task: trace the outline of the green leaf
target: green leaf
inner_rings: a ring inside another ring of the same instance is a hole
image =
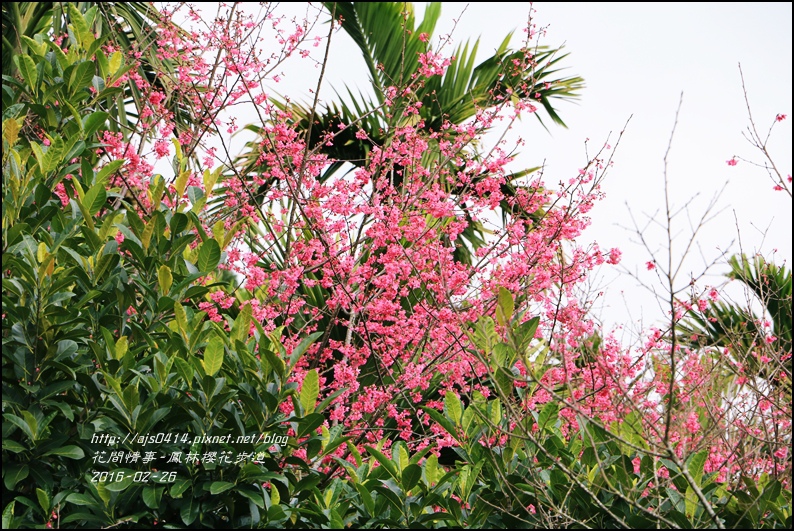
[[[2,529],[10,529],[14,527],[14,516],[15,500],[13,500],[4,508],[2,516]]]
[[[215,481],[210,486],[210,493],[214,495],[227,491],[234,487],[236,484],[229,482]]]
[[[540,413],[538,419],[538,428],[542,431],[548,428],[549,429],[553,428],[556,422],[559,410],[559,407],[556,402],[549,402],[544,407]]]
[[[42,56],[46,53],[47,46],[46,44],[37,42],[37,41],[25,35],[20,35],[20,39],[38,56]]]
[[[184,194],[188,179],[191,173],[188,169],[179,174],[174,183],[174,187],[177,194],[177,198],[181,198]],[[179,150],[178,153],[182,153]]]
[[[251,304],[247,304],[242,307],[233,325],[231,337],[232,341],[241,341],[246,344],[248,338],[251,324],[252,314],[252,308]]]
[[[158,281],[161,291],[162,295],[167,295],[169,292],[173,281],[171,269],[166,265],[161,265],[158,271]]]
[[[456,429],[454,424],[446,417],[438,411],[434,409],[423,406],[420,408],[427,414],[436,422],[440,425],[451,435],[458,440],[458,433]]]
[[[496,310],[496,318],[500,325],[505,326],[507,325],[512,317],[514,310],[514,302],[512,294],[507,289],[499,287],[498,302]]]
[[[170,227],[172,232],[172,237],[176,237],[183,231],[186,229],[189,223],[188,217],[184,214],[180,213],[177,213],[172,216],[170,223]]]
[[[158,509],[160,505],[161,500],[164,489],[163,487],[156,487],[152,485],[148,485],[143,488],[142,498],[147,507],[154,509]]]
[[[198,516],[200,507],[200,501],[192,497],[186,498],[182,505],[180,512],[180,516],[183,522],[186,526],[190,526],[195,521]]]
[[[89,139],[101,128],[105,125],[109,116],[107,112],[101,111],[97,111],[83,118],[83,125],[85,137]]]
[[[428,486],[432,486],[437,481],[438,477],[438,460],[435,454],[431,454],[425,461],[424,466],[425,476]]]
[[[495,373],[495,377],[498,389],[503,392],[506,398],[512,395],[513,389],[513,385],[514,375],[509,371],[503,367],[499,367]]]
[[[274,353],[270,350],[261,346],[261,342],[259,350],[260,354],[264,356],[266,361],[279,377],[279,378],[283,379],[285,375],[285,365],[282,359],[278,355]]]
[[[361,455],[357,448],[351,442],[347,441],[346,445],[351,454],[354,458],[357,467],[361,467],[362,463]]]
[[[178,301],[174,305],[175,319],[179,330],[184,338],[187,338],[187,320],[186,313],[182,305]]]
[[[85,456],[83,449],[75,445],[68,445],[49,451],[43,455],[54,455],[61,456],[76,460],[79,459],[83,459]]]
[[[106,184],[109,176],[116,172],[126,161],[122,159],[118,159],[108,163],[97,173],[96,178],[96,184]]]
[[[519,326],[516,332],[518,343],[521,349],[526,348],[530,343],[534,337],[536,331],[540,320],[538,316],[536,316],[526,321]]]
[[[35,90],[38,80],[36,66],[32,58],[26,54],[14,56],[19,71],[25,81],[31,90]]]
[[[375,516],[375,505],[371,495],[368,489],[365,485],[358,483],[354,485],[358,492],[365,507],[369,516]]]
[[[329,529],[344,529],[345,527],[344,522],[340,516],[336,508],[332,508],[330,512],[329,523]]]
[[[71,71],[68,82],[70,93],[76,93],[91,86],[96,70],[95,63],[86,61],[78,64]]]
[[[418,465],[414,464],[410,464],[403,470],[402,475],[402,484],[404,491],[408,492],[411,489],[418,483],[421,478],[422,474],[422,469]]]
[[[16,485],[28,477],[29,473],[29,468],[27,464],[20,465],[19,463],[10,463],[5,465],[4,464],[3,477],[5,487],[9,490],[14,490]]]
[[[490,362],[491,369],[495,371],[500,367],[510,368],[513,364],[515,352],[511,346],[505,343],[501,342],[493,346],[491,361]]]
[[[687,468],[690,474],[698,487],[702,487],[702,479],[704,471],[704,466],[709,454],[709,449],[704,449],[699,452],[690,458]]]
[[[462,414],[462,404],[456,393],[449,389],[445,395],[445,409],[447,417],[457,426],[461,426]]]
[[[220,261],[221,255],[220,245],[213,239],[208,239],[202,243],[199,252],[196,266],[200,272],[209,272],[214,270]]]
[[[300,394],[300,402],[306,414],[313,413],[315,408],[316,402],[319,392],[319,377],[316,369],[313,369],[305,374]]]
[[[42,508],[45,514],[49,514],[50,505],[50,501],[49,497],[45,491],[39,488],[36,488],[36,493],[39,504]]]
[[[182,494],[191,486],[191,480],[185,479],[177,479],[171,487],[170,490],[170,497],[177,499],[181,498]]]
[[[29,412],[26,411],[22,414],[26,417],[25,420],[15,415],[7,413],[2,416],[8,421],[20,428],[28,437],[32,441],[36,441],[37,424],[35,420]],[[28,416],[32,418],[32,423],[29,421]],[[23,414],[27,413],[27,415]]]
[[[121,67],[123,54],[119,51],[115,51],[109,59],[109,63],[108,67],[109,71],[108,74],[111,76],[115,74],[119,69]]]
[[[75,5],[73,2],[67,2],[66,6],[68,10],[69,19],[72,24],[74,30],[79,43],[86,51],[90,45],[94,42],[95,38],[89,27],[87,22],[83,15]]]
[[[325,420],[324,416],[318,413],[311,413],[301,419],[298,424],[297,436],[302,437],[315,431]]]
[[[101,209],[105,205],[107,197],[105,186],[103,183],[98,183],[90,188],[86,193],[82,201],[90,216],[95,216]]]
[[[499,343],[499,338],[495,331],[495,325],[493,319],[486,315],[479,318],[477,322],[473,339],[477,347],[483,350],[486,355],[490,354],[495,344]]]
[[[187,384],[189,388],[192,388],[192,384],[194,377],[195,373],[194,369],[189,362],[179,357],[175,357],[174,361],[178,373]]]
[[[5,439],[2,444],[4,450],[9,451],[13,453],[21,453],[26,452],[28,448],[15,440]],[[61,387],[61,389],[73,387],[72,385]],[[47,387],[52,387],[51,385]],[[55,386],[56,384],[52,384]]]
[[[204,358],[202,361],[202,365],[208,376],[214,376],[220,369],[223,363],[224,355],[224,344],[222,339],[215,334],[209,341],[204,353]]]
[[[315,332],[302,340],[295,348],[290,356],[289,365],[289,371],[291,371],[298,362],[300,358],[314,341],[323,335],[323,332]]]
[[[43,157],[42,167],[42,171],[46,173],[54,171],[63,162],[63,158],[65,154],[65,149],[63,141],[61,137],[56,135],[50,139],[51,143]]]
[[[379,462],[396,481],[400,482],[402,479],[396,464],[389,459],[385,455],[375,448],[370,446],[365,446],[366,450]]]
[[[65,499],[65,501],[76,505],[90,506],[96,504],[98,500],[92,496],[88,494],[82,493],[70,493]]]
[[[115,342],[114,357],[117,360],[122,360],[128,351],[128,340],[127,336],[122,336]]]

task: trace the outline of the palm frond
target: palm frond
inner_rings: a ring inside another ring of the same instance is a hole
[[[750,260],[744,255],[731,257],[729,261],[732,270],[727,276],[732,279],[738,280],[745,284],[765,307],[773,323],[773,333],[777,338],[779,348],[791,353],[792,345],[792,278],[791,271],[783,267],[767,262],[759,255]]]
[[[743,254],[729,258],[731,269],[727,276],[744,284],[765,308],[772,322],[772,334],[777,339],[767,345],[768,333],[762,322],[768,317],[755,315],[749,310],[738,305],[720,301],[712,303],[704,311],[691,310],[679,324],[678,338],[681,343],[696,348],[708,347],[727,348],[750,374],[779,379],[776,375],[782,367],[787,373],[789,382],[791,373],[791,334],[792,318],[791,271],[767,262],[759,256],[749,259]],[[770,365],[759,362],[759,353],[772,352],[777,353],[770,358],[778,360]]]

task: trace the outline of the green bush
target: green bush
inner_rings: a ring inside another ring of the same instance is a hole
[[[295,383],[286,383],[291,369],[314,338],[307,338],[287,365],[281,361],[284,349],[277,334],[249,339],[250,305],[238,313],[229,333],[194,304],[216,285],[211,278],[221,258],[221,243],[203,230],[199,212],[165,207],[170,195],[161,176],[153,179],[150,193],[154,209],[143,215],[123,205],[120,189],[107,190],[109,178],[121,169],[122,161],[100,162],[101,133],[109,128],[106,103],[122,92],[114,83],[128,70],[119,53],[107,58],[96,40],[87,48],[74,41],[66,54],[43,35],[27,41],[29,53],[15,56],[21,78],[4,77],[3,102],[3,527],[31,527],[46,524],[98,527],[122,523],[222,526],[306,524],[326,521],[300,505],[322,475],[291,455],[299,446],[294,436],[283,445],[258,444],[257,434],[309,436],[300,443],[311,458],[342,442],[337,432],[324,438],[313,434],[323,418],[320,411],[307,411],[299,404],[314,404],[317,396],[295,396]],[[187,462],[188,451],[201,455],[212,450],[229,459],[228,463]],[[287,418],[278,409],[284,400],[293,400],[302,416]],[[181,451],[181,462],[166,463],[165,457],[146,462],[146,450],[165,456]],[[232,444],[192,444],[196,436],[236,441]],[[135,436],[162,434],[155,444],[143,444]],[[112,462],[114,452],[124,452],[125,460]],[[133,451],[140,454],[138,462],[127,461]]]
[[[746,478],[731,490],[704,471],[705,452],[696,453],[685,464],[657,458],[632,434],[578,416],[578,431],[563,433],[558,400],[529,415],[517,406],[536,387],[543,374],[531,374],[526,387],[516,386],[516,360],[526,356],[539,320],[514,317],[512,296],[503,290],[499,297],[498,326],[486,316],[472,326],[472,337],[490,369],[485,382],[492,396],[475,392],[467,404],[448,391],[443,412],[424,407],[423,413],[457,441],[455,464],[441,466],[432,446],[411,455],[403,442],[368,447],[364,456],[338,427],[323,427],[330,398],[318,404],[318,373],[311,370],[300,388],[288,378],[302,356],[321,332],[306,337],[288,356],[279,331],[267,334],[252,317],[251,305],[241,301],[229,310],[228,329],[198,308],[212,290],[234,288],[218,270],[229,235],[222,229],[206,232],[201,210],[207,199],[198,187],[188,192],[194,200],[189,209],[175,201],[186,190],[186,161],[177,142],[175,192],[157,175],[149,187],[150,210],[127,204],[122,189],[108,185],[123,169],[123,161],[103,160],[101,134],[114,128],[110,117],[124,105],[122,88],[115,86],[130,69],[119,52],[106,57],[101,40],[86,35],[87,22],[75,10],[69,48],[65,52],[44,34],[24,39],[28,52],[13,56],[20,76],[4,76],[2,129],[3,201],[3,527],[106,527],[163,525],[170,527],[510,527],[684,527],[791,528],[791,487],[765,475],[758,481]],[[264,434],[281,437],[277,445],[261,440]],[[661,465],[670,473],[669,481],[658,479]],[[289,401],[295,414],[284,415],[281,406]],[[347,461],[335,454],[347,447]],[[205,172],[206,184],[219,176]],[[205,457],[216,451],[216,463]]]

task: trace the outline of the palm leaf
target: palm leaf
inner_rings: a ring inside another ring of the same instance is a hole
[[[785,268],[768,263],[762,257],[756,257],[751,260],[743,255],[729,258],[731,269],[727,276],[742,283],[764,306],[772,322],[772,334],[778,339],[770,345],[766,344],[767,333],[760,323],[766,317],[755,315],[750,311],[737,305],[719,301],[711,304],[703,311],[691,310],[680,324],[678,338],[681,343],[694,347],[707,347],[728,348],[751,374],[773,379],[781,368],[788,373],[788,382],[791,377],[791,358],[784,360],[781,364],[761,364],[758,359],[759,353],[771,350],[778,354],[791,353],[792,300],[791,295],[791,272]]]
[[[413,5],[407,2],[324,2],[325,7],[337,17],[342,16],[342,27],[360,48],[371,77],[379,103],[384,102],[384,88],[391,86],[402,86],[419,67],[418,54],[427,51],[427,43],[418,39],[421,33],[433,34],[441,9],[440,3],[428,3],[422,23],[416,29]]]

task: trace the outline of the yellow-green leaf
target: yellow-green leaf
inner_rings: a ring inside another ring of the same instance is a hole
[[[20,35],[20,39],[27,45],[29,49],[33,51],[37,56],[42,56],[46,53],[47,45],[43,43],[39,43],[36,41],[25,35]]]
[[[119,51],[115,51],[109,59],[109,75],[114,75],[118,71],[121,66],[122,62],[122,53]]]
[[[249,334],[252,316],[252,308],[250,304],[246,304],[240,311],[234,323],[231,337],[233,342],[239,340],[245,343]]]
[[[514,302],[512,294],[508,290],[500,286],[498,296],[498,302],[496,310],[496,315],[497,321],[500,325],[504,326],[509,323],[514,311]]]
[[[223,220],[219,220],[213,225],[212,230],[214,239],[218,242],[220,248],[223,248],[225,239],[225,224]]]
[[[248,222],[247,218],[245,218],[237,221],[232,227],[226,234],[223,242],[220,249],[225,250],[231,242],[237,232],[242,224]]]
[[[36,66],[32,58],[26,54],[14,56],[16,60],[19,71],[23,78],[31,89],[34,90],[37,84],[38,76]]]
[[[99,496],[104,502],[107,507],[109,503],[111,498],[111,492],[107,488],[104,482],[100,482],[95,484],[96,489]]]
[[[166,265],[162,265],[158,271],[158,280],[161,291],[163,295],[167,295],[169,293],[172,282],[172,273],[170,267]]]
[[[122,211],[117,211],[112,214],[104,218],[104,220],[99,232],[99,238],[101,242],[105,242],[107,238],[115,236],[118,231],[118,229],[116,225],[124,215]]]
[[[174,305],[174,309],[175,317],[178,328],[181,333],[183,337],[187,338],[187,320],[186,313],[182,305],[178,301]]]
[[[456,426],[461,426],[462,409],[462,405],[457,395],[451,390],[447,390],[445,397],[445,406],[447,417],[454,422]]]
[[[153,205],[153,209],[155,210],[159,209],[163,195],[164,191],[165,182],[161,175],[156,175],[153,179],[153,181],[147,191],[150,199]]]
[[[82,200],[83,204],[86,208],[90,216],[95,216],[102,208],[106,204],[107,198],[107,194],[104,183],[100,182],[90,187]]]
[[[41,506],[45,513],[49,512],[50,506],[50,501],[49,497],[45,491],[37,487],[36,492],[40,507]]]
[[[205,192],[206,197],[209,198],[211,194],[215,184],[219,178],[222,167],[219,166],[214,172],[210,173],[209,170],[205,170],[203,177],[203,181]]]
[[[45,242],[41,242],[38,244],[37,253],[37,258],[39,262],[39,263],[43,263],[46,258],[48,257],[49,253]]]
[[[141,236],[141,242],[144,249],[148,251],[155,227],[156,219],[155,217],[152,217],[147,223]]]
[[[18,139],[18,135],[20,130],[19,124],[15,118],[7,118],[3,123],[3,136],[8,143],[9,147],[13,147],[16,143]]]
[[[205,350],[202,364],[207,375],[214,376],[220,369],[223,363],[224,355],[224,347],[223,340],[215,334],[210,340]]]
[[[172,138],[172,142],[175,147],[176,157],[178,162],[182,162],[181,161],[183,157],[183,154],[180,142],[176,138]]]
[[[438,462],[437,457],[432,453],[426,460],[424,465],[426,482],[428,482],[428,486],[432,486],[437,480]]]
[[[313,413],[315,408],[316,402],[319,392],[319,376],[316,369],[313,369],[305,375],[300,395],[300,402],[304,409],[306,415]]]
[[[73,2],[67,2],[66,5],[69,12],[69,18],[77,38],[83,48],[86,49],[94,42],[95,38],[89,27],[87,22],[83,15],[75,5]]]
[[[180,198],[184,195],[187,184],[187,182],[191,172],[189,170],[185,170],[179,174],[174,184],[175,189],[177,193],[177,197]]]
[[[127,336],[121,336],[117,341],[115,347],[115,359],[120,360],[125,356],[128,351],[128,340]]]
[[[398,447],[398,455],[399,459],[397,463],[399,467],[401,474],[410,463],[410,458],[404,444],[400,444]]]
[[[119,169],[125,162],[125,161],[121,159],[117,159],[106,164],[102,169],[97,172],[96,179],[97,184],[101,183],[105,184],[109,177]]]

